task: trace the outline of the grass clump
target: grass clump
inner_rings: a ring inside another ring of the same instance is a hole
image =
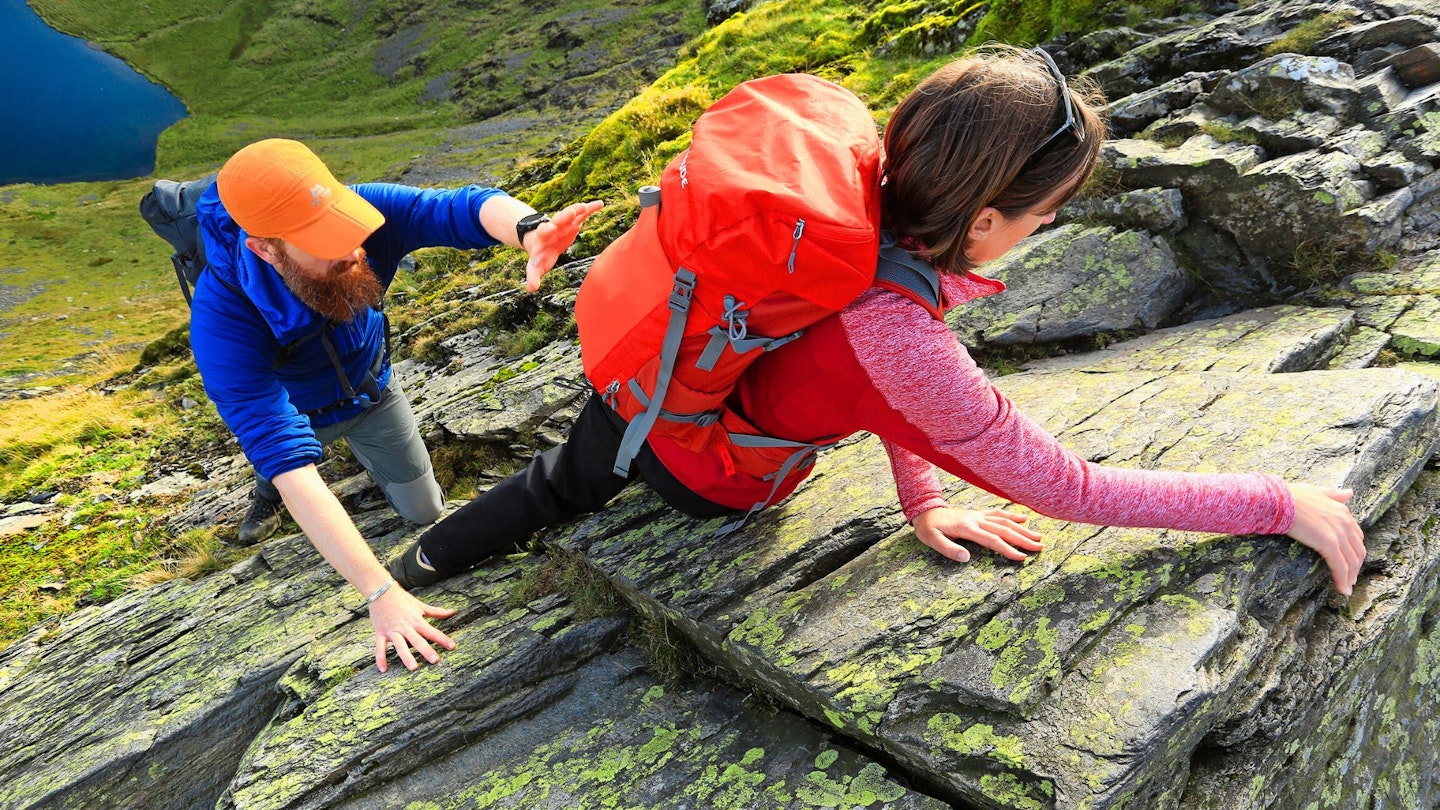
[[[1311,288],[1335,283],[1351,272],[1357,261],[1357,257],[1345,247],[1330,239],[1316,238],[1299,242],[1284,269],[1286,276],[1290,282],[1304,288]]]
[[[1165,132],[1158,132],[1144,131],[1136,135],[1137,139],[1152,141],[1168,148],[1176,148],[1184,144],[1191,137],[1177,129],[1172,129]]]
[[[980,21],[969,41],[976,44],[992,40],[1027,45],[1038,44],[1061,34],[1081,34],[1099,29],[1120,20],[1129,25],[1202,10],[1201,4],[1192,0],[1144,0],[1140,2],[1127,2],[1116,0],[990,0],[985,17]]]
[[[430,453],[437,483],[449,499],[471,499],[480,494],[480,481],[498,476],[503,477],[516,470],[516,461],[505,448],[486,443],[461,441],[452,439],[432,447]]]
[[[1246,99],[1245,105],[1257,114],[1271,121],[1283,119],[1302,109],[1304,100],[1299,87],[1265,87],[1258,90]]]
[[[1201,125],[1200,131],[1218,141],[1224,143],[1241,143],[1258,146],[1263,145],[1259,136],[1253,131],[1241,129],[1226,121],[1216,120]]]
[[[169,548],[167,556],[160,558],[158,567],[133,575],[128,583],[138,590],[176,579],[194,580],[225,569],[256,552],[259,547],[239,548],[226,544],[220,537],[220,532],[212,526],[190,530],[175,538]]]
[[[1263,50],[1265,56],[1274,56],[1284,53],[1309,54],[1317,42],[1349,25],[1356,16],[1353,9],[1344,9],[1320,14],[1294,26],[1282,36]]]
[[[138,371],[146,367],[158,365],[166,361],[190,357],[189,326],[188,322],[172,328],[161,337],[145,345],[133,370]]]
[[[548,562],[527,572],[518,583],[509,600],[509,607],[520,607],[550,594],[559,592],[565,594],[574,608],[576,621],[586,621],[624,612],[625,605],[612,584],[580,554],[557,548],[548,550]]]

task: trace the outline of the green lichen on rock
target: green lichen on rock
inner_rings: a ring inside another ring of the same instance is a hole
[[[1060,660],[1055,647],[1060,635],[1053,629],[1050,617],[1040,616],[1032,626],[1024,628],[1000,650],[990,674],[990,681],[993,686],[1007,693],[1006,698],[1013,703],[1022,704],[1031,699],[1035,690],[1056,678],[1060,672]]]
[[[980,723],[968,724],[966,720],[952,713],[942,713],[933,716],[928,723],[926,740],[937,746],[937,755],[952,753],[992,759],[1006,767],[1021,768],[1025,766],[1023,743],[1019,737],[997,734],[992,726]]]
[[[1031,783],[1023,781],[1010,773],[985,774],[979,778],[980,789],[984,796],[1004,807],[1016,810],[1043,810],[1048,807],[1053,799],[1053,786],[1048,782]]]

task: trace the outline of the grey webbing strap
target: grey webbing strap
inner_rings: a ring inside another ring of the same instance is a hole
[[[717,539],[723,538],[743,527],[753,515],[768,506],[783,481],[798,467],[807,460],[813,461],[822,446],[788,441],[761,436],[751,436],[739,434],[730,434],[732,442],[738,446],[761,447],[797,447],[774,475],[771,489],[765,498],[755,504],[743,515],[738,519],[720,527],[713,536]]]
[[[737,339],[730,337],[726,329],[718,324],[709,330],[711,338],[696,364],[697,369],[711,372],[726,346],[732,346],[738,355],[756,349],[770,351],[803,336],[804,329],[779,338],[772,338],[760,336]]]
[[[668,304],[671,313],[662,344],[660,356],[661,364],[657,377],[653,397],[645,411],[630,422],[622,439],[613,470],[616,475],[628,478],[630,465],[660,414],[661,408],[673,373],[676,357],[683,337],[696,279],[695,274],[687,269],[681,267],[676,273]]]
[[[725,347],[730,342],[726,330],[717,324],[709,330],[711,338],[696,364],[697,368],[707,372],[713,370]]]
[[[883,231],[881,241],[881,246],[877,262],[876,280],[890,282],[909,290],[936,307],[940,305],[941,295],[939,274],[930,263],[899,247],[893,235],[887,231]]]
[[[677,413],[661,408],[658,417],[667,421],[681,423],[692,423],[702,427],[707,427],[718,421],[721,414],[720,410],[705,411],[689,414]],[[631,379],[628,386],[631,393],[643,407],[649,408],[652,402],[637,381]]]
[[[726,295],[723,300],[724,308],[722,319],[725,324],[724,328],[718,324],[709,330],[711,338],[696,364],[698,369],[709,372],[713,370],[726,344],[745,339],[748,334],[748,310],[744,310],[745,304],[731,295]]]

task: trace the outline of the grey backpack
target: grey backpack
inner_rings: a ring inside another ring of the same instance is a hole
[[[156,233],[170,244],[174,250],[171,258],[181,290],[188,306],[192,299],[191,291],[206,266],[203,241],[200,236],[196,216],[196,205],[200,197],[215,181],[216,175],[212,175],[191,181],[179,182],[165,179],[157,180],[150,191],[145,194],[139,205],[141,215]]]

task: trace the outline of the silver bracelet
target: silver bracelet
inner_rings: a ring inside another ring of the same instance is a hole
[[[367,604],[373,603],[389,590],[393,586],[396,584],[396,580],[392,577],[372,594],[368,596],[366,600]]]

